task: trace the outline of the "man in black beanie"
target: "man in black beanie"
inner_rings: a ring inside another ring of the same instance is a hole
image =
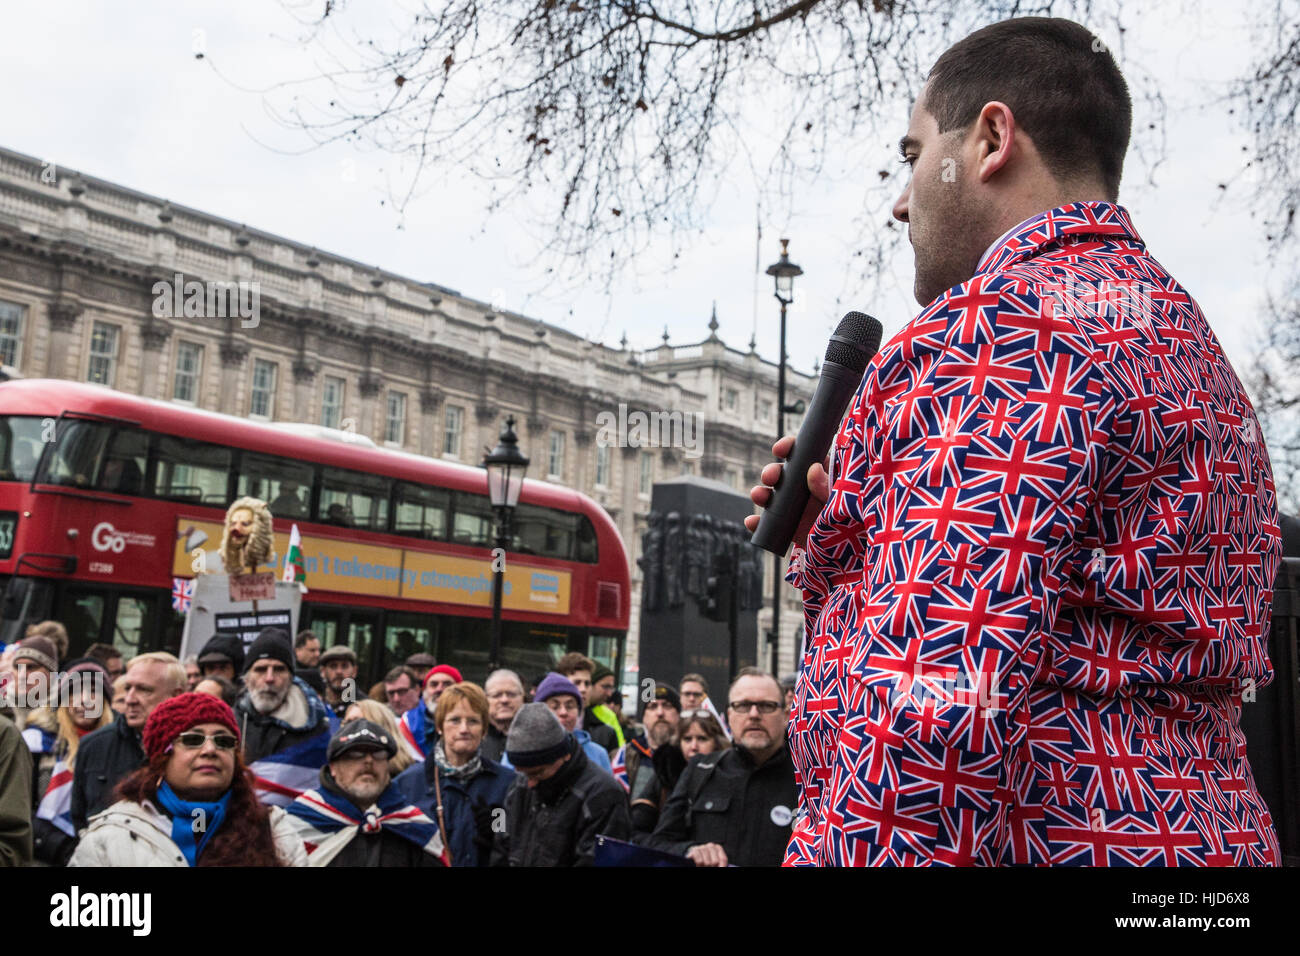
[[[240,724],[245,761],[256,776],[259,796],[264,803],[285,807],[303,792],[315,786],[320,769],[325,765],[330,736],[338,725],[337,719],[316,693],[300,678],[294,675],[294,656],[290,634],[278,628],[269,627],[264,629],[246,651],[243,674],[245,689],[236,702],[235,715]]]
[[[523,705],[514,719],[507,736],[506,754],[519,773],[506,796],[505,830],[496,834],[492,857],[493,866],[592,866],[597,834],[629,841],[632,833],[625,793],[610,774],[590,763],[573,736],[567,733],[545,703]]]

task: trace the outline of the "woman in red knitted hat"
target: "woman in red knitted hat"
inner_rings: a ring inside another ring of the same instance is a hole
[[[307,866],[305,848],[282,810],[260,803],[239,748],[239,731],[233,712],[222,700],[205,694],[187,693],[166,700],[152,711],[142,733],[147,763],[118,784],[119,801],[91,819],[69,866]]]

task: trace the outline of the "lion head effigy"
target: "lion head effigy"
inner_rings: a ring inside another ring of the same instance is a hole
[[[226,573],[235,574],[256,572],[257,567],[270,559],[273,547],[272,515],[265,501],[250,497],[241,497],[229,506],[225,520],[220,551]]]

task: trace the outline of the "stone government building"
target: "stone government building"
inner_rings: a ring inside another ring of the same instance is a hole
[[[661,345],[644,353],[592,342],[559,327],[502,310],[431,282],[422,283],[0,148],[0,361],[21,375],[95,382],[129,393],[255,419],[306,422],[358,431],[383,446],[477,465],[509,413],[515,415],[530,477],[575,487],[599,502],[614,519],[628,548],[633,586],[627,662],[636,662],[640,589],[639,553],[653,482],[691,472],[746,492],[769,457],[775,424],[777,368],[754,351],[738,351],[718,339],[716,312],[703,342],[684,346]],[[673,447],[607,447],[595,440],[601,411],[617,416],[620,404],[631,410],[696,413],[704,420],[698,458]],[[155,316],[155,283],[173,284],[177,272],[187,281],[246,283],[258,291],[258,320]],[[778,647],[770,645],[772,570],[765,560],[766,605],[759,613],[758,660],[792,670],[802,618],[798,594],[785,585]],[[787,402],[809,398],[816,378],[787,369]]]

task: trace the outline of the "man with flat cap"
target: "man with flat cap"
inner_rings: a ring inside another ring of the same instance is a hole
[[[318,659],[318,669],[325,686],[324,703],[341,719],[344,715],[348,706],[358,700],[356,678],[358,667],[358,661],[355,652],[346,645],[335,645],[327,649]]]

